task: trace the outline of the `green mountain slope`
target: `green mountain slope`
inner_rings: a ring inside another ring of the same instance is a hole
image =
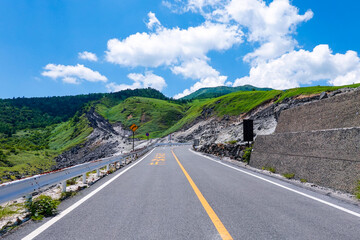
[[[113,93],[105,93],[71,96],[55,97],[29,98],[0,99],[0,133],[4,133],[10,136],[18,130],[25,129],[31,129],[48,126],[54,124],[63,122],[68,120],[84,107],[94,101],[107,98],[108,102],[114,105],[124,100],[129,97],[138,96],[161,99],[169,99],[160,92],[154,89],[149,88],[145,89],[125,90]]]
[[[162,133],[181,119],[184,115],[184,108],[182,105],[163,100],[140,97],[131,97],[120,103],[109,108],[104,103],[99,103],[96,107],[97,112],[112,123],[121,122],[126,127],[136,124],[139,128],[136,132],[137,136],[144,137],[147,132],[151,133],[151,137],[158,137],[162,136]]]
[[[269,91],[273,89],[269,88],[258,88],[251,85],[243,85],[245,86],[232,87],[228,87],[224,86],[209,88],[203,88],[196,91],[180,99],[183,100],[202,99],[219,97],[233,92],[244,91]]]

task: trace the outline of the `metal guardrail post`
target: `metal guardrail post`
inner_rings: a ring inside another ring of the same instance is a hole
[[[100,175],[100,169],[98,167],[96,170],[96,176],[99,177]]]
[[[62,182],[62,192],[66,192],[66,189],[67,185],[66,180]]]
[[[86,177],[86,172],[82,174],[82,183],[85,184],[86,184],[86,180],[87,176]]]

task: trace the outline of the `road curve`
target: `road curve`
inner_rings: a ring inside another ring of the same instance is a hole
[[[242,239],[360,239],[360,217],[355,215],[360,213],[358,207],[290,184],[286,182],[246,170],[237,171],[238,167],[229,167],[194,153],[186,146],[181,147],[158,147],[145,157],[98,182],[60,205],[60,213],[57,217],[38,222],[30,222],[22,226],[16,231],[7,235],[4,239],[76,239]]]

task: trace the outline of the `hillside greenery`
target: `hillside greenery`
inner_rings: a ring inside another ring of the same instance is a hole
[[[197,99],[214,98],[218,97],[231,93],[241,91],[269,91],[274,89],[268,88],[261,88],[255,87],[251,85],[243,85],[245,86],[231,87],[223,86],[208,88],[202,88],[180,99],[185,100],[192,100]]]
[[[102,93],[82,95],[72,96],[53,97],[31,98],[17,98],[0,100],[0,133],[3,133],[10,137],[13,134],[18,130],[41,128],[66,121],[73,117],[76,114],[80,116],[87,107],[94,101],[106,98],[108,102],[114,105],[124,100],[129,97],[136,96],[141,96],[150,98],[167,99],[162,93],[154,89],[148,88],[144,89],[126,90],[114,93],[102,94]]]
[[[130,127],[133,123],[140,127],[136,132],[137,137],[141,137],[144,138],[146,133],[151,133],[151,137],[160,137],[164,131],[181,119],[184,115],[184,107],[181,105],[168,100],[164,100],[139,97],[131,97],[112,107],[107,107],[106,104],[101,103],[96,105],[96,109],[99,114],[110,121],[110,123],[121,122],[125,128]]]

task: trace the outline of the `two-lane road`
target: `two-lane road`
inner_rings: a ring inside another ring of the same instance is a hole
[[[26,224],[12,234],[8,235],[7,239],[76,239],[273,239],[360,239],[360,208],[298,187],[285,182],[215,161],[192,152],[188,147],[163,147],[157,148],[135,163],[98,182],[78,195],[62,204],[60,214],[52,219],[48,219],[40,223],[32,223]]]

